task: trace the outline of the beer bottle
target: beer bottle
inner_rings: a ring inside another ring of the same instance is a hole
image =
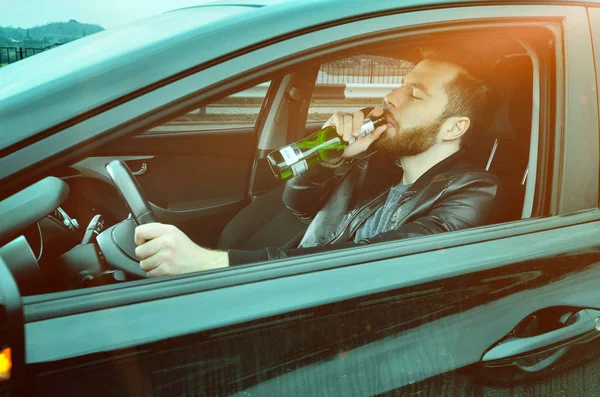
[[[375,130],[378,127],[386,123],[385,117],[381,117],[374,120],[366,119],[363,123],[358,137],[354,137],[347,142],[338,134],[333,126],[328,126],[316,132],[301,140],[269,153],[267,157],[268,162],[275,176],[281,180],[285,180],[304,172],[309,168],[319,164],[336,158],[342,155],[345,147],[354,143],[357,139],[361,138]]]

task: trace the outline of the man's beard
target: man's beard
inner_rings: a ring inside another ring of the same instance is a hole
[[[442,125],[444,120],[440,117],[427,125],[422,125],[400,131],[401,126],[399,122],[386,110],[386,117],[394,122],[396,133],[394,137],[388,137],[382,136],[372,144],[373,148],[377,150],[384,155],[394,160],[404,157],[414,156],[422,153],[429,149],[435,144],[437,135]]]

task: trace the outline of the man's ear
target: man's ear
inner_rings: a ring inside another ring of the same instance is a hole
[[[455,140],[459,138],[469,129],[470,125],[470,119],[467,117],[451,117],[447,119],[442,128],[442,132],[441,139],[448,141]]]

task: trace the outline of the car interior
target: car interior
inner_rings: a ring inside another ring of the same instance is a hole
[[[540,102],[540,74],[536,42],[542,41],[547,33],[499,29],[484,33],[464,30],[451,34],[427,34],[386,41],[378,45],[334,52],[323,58],[310,60],[300,68],[264,78],[271,84],[255,124],[250,127],[225,127],[214,130],[166,132],[146,131],[94,148],[85,158],[54,170],[52,180],[43,180],[8,198],[0,206],[12,205],[16,215],[27,210],[16,203],[33,196],[49,210],[39,219],[18,222],[2,233],[0,253],[14,273],[24,296],[112,284],[145,278],[145,274],[138,267],[134,251],[133,232],[135,225],[105,166],[113,159],[123,160],[133,174],[158,221],[176,225],[203,247],[223,249],[255,249],[271,246],[296,247],[309,222],[296,218],[280,201],[284,184],[273,177],[265,160],[268,152],[316,131],[323,123],[306,123],[320,65],[325,62],[358,53],[375,56],[383,56],[417,62],[415,47],[449,42],[480,52],[491,61],[498,100],[496,112],[488,129],[477,132],[473,145],[468,150],[470,161],[498,176],[503,186],[503,199],[498,208],[498,222],[508,222],[539,215],[532,211],[536,188],[536,167],[538,153]]]
[[[496,223],[512,221],[530,217],[532,213],[526,209],[526,185],[530,156],[530,144],[532,136],[533,93],[533,66],[531,58],[535,53],[529,54],[518,40],[495,38],[494,53],[491,57],[494,66],[493,75],[502,77],[494,88],[498,97],[496,110],[487,129],[483,131],[478,131],[471,146],[468,150],[468,157],[470,162],[498,176],[503,188]],[[306,222],[296,218],[285,207],[281,201],[282,185],[255,199],[252,204],[241,210],[227,225],[220,236],[218,249],[258,249],[269,245],[283,247],[293,247],[297,245],[306,227]],[[448,39],[442,38],[409,45],[404,51],[398,44],[389,47],[364,51],[370,55],[411,59],[415,63],[420,60],[413,57],[415,45],[439,45]],[[461,42],[462,46],[473,51],[483,51],[480,43],[473,44]],[[306,136],[322,127],[320,123],[306,129]],[[530,192],[528,202],[532,199]],[[249,229],[246,225],[253,225]]]

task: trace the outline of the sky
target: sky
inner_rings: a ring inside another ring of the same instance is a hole
[[[213,2],[215,0],[0,0],[0,4],[6,1],[11,2],[9,7],[3,6],[0,15],[0,26],[7,26],[29,28],[52,22],[66,22],[70,19],[74,19],[81,23],[97,24],[106,29],[175,9]]]

